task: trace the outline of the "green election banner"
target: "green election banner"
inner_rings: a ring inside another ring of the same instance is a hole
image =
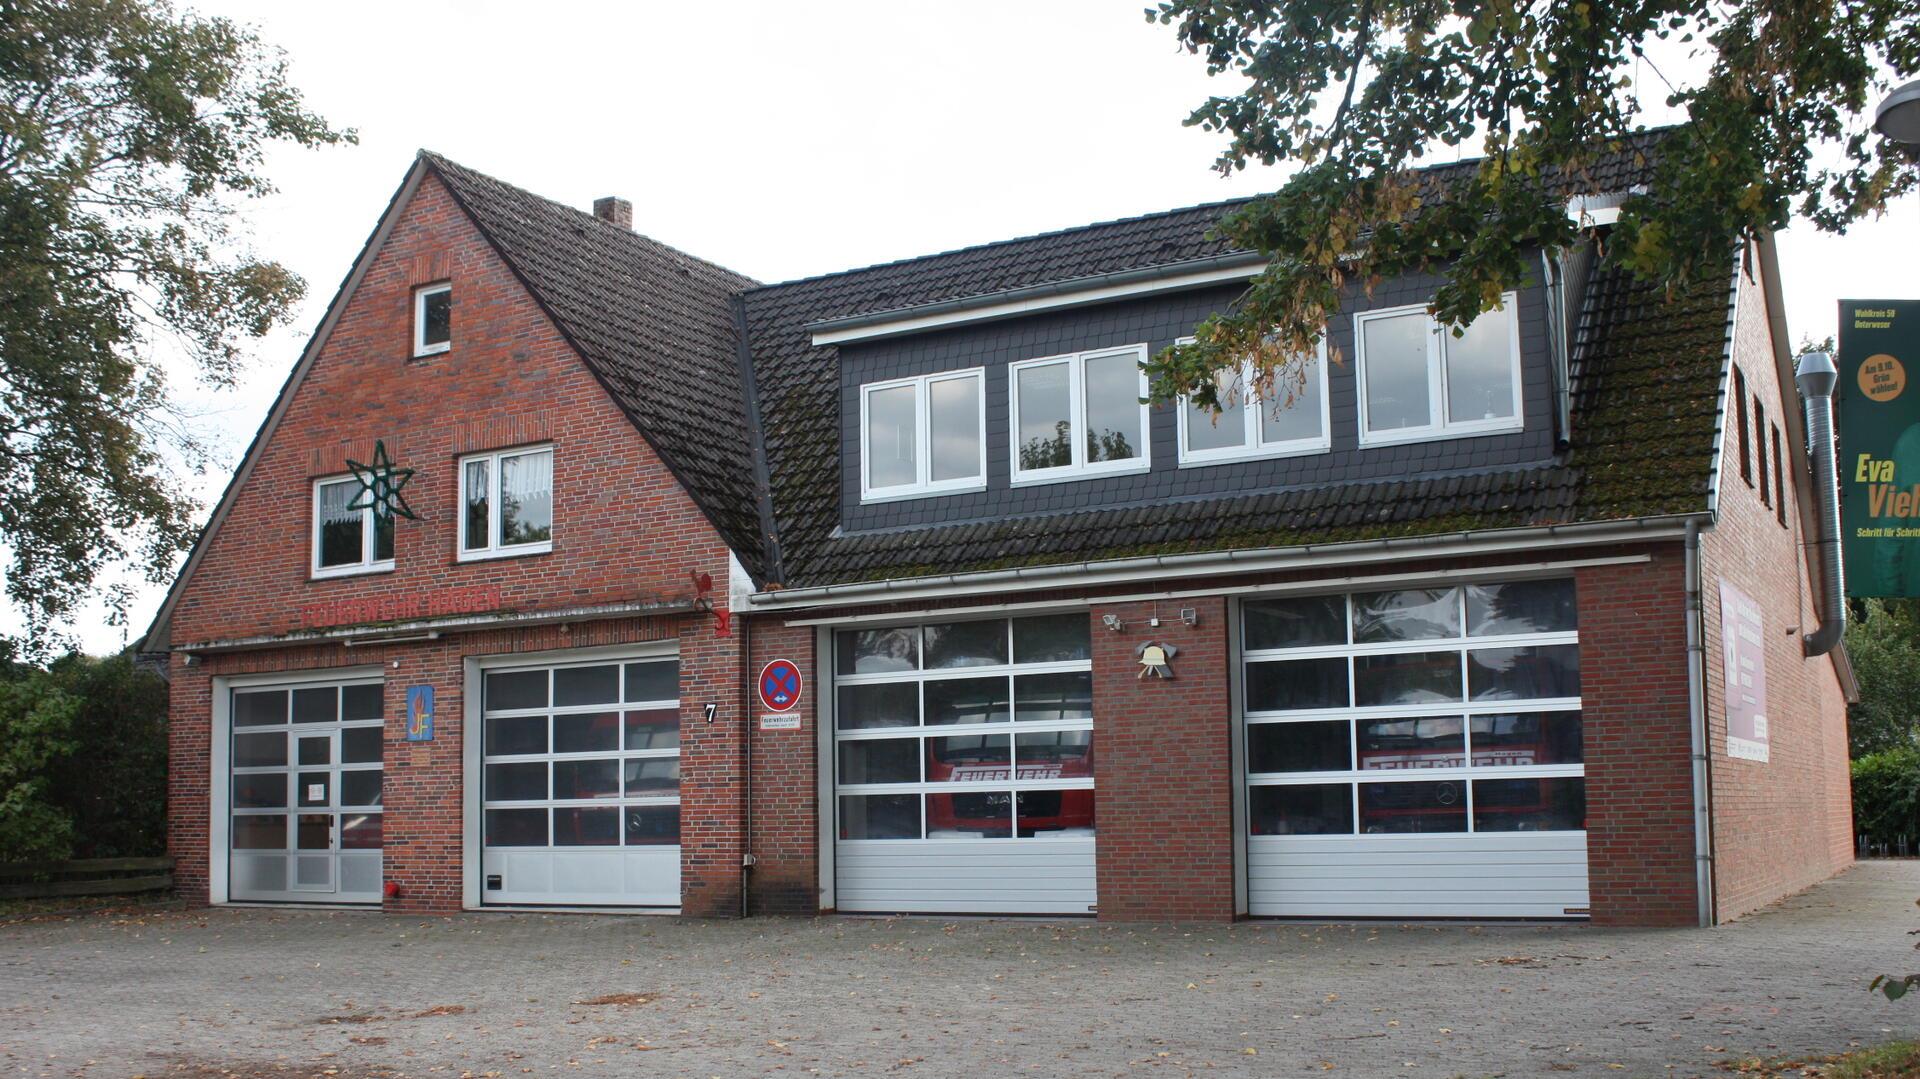
[[[1839,313],[1837,426],[1839,433],[1838,478],[1841,489],[1842,533],[1848,595],[1858,597],[1920,597],[1920,387],[1912,386],[1910,373],[1920,361],[1920,300],[1842,300]]]

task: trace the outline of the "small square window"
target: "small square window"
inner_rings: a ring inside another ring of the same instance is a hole
[[[544,552],[552,549],[553,502],[554,484],[552,447],[539,447],[481,454],[461,459],[459,474],[460,559],[469,560]]]
[[[1511,431],[1522,429],[1520,353],[1517,328],[1517,293],[1507,293],[1500,307],[1482,314],[1456,336],[1453,328],[1436,323],[1421,305],[1356,314],[1355,331],[1360,389],[1360,441],[1363,446]]]
[[[414,357],[421,357],[445,352],[450,348],[451,334],[451,284],[440,284],[417,289],[414,294]]]
[[[369,504],[356,508],[355,503],[371,501],[361,498],[363,488],[359,481],[351,477],[321,479],[314,484],[312,575],[318,577],[390,570],[394,564],[394,526],[392,515],[376,514]]]

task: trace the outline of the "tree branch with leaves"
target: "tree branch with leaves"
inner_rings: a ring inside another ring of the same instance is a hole
[[[1645,120],[1634,73],[1647,68],[1663,83],[1664,102],[1688,120],[1662,137],[1646,188],[1627,197],[1601,253],[1607,260],[1671,288],[1720,270],[1735,244],[1785,227],[1796,214],[1829,231],[1842,231],[1915,186],[1910,152],[1873,134],[1867,109],[1879,93],[1920,69],[1920,1],[1889,0],[1812,4],[1765,0],[1732,3],[1475,0],[1168,0],[1145,12],[1149,20],[1174,26],[1181,45],[1204,58],[1210,74],[1243,77],[1245,90],[1208,99],[1186,122],[1228,137],[1215,168],[1227,174],[1255,163],[1299,167],[1279,190],[1230,214],[1217,227],[1225,238],[1270,260],[1235,307],[1202,323],[1192,344],[1166,349],[1150,361],[1154,399],[1217,407],[1243,357],[1253,357],[1255,392],[1272,393],[1277,377],[1299,369],[1350,290],[1415,271],[1443,277],[1430,308],[1441,322],[1463,327],[1525,281],[1536,251],[1570,247],[1589,231],[1567,211],[1569,194],[1605,194],[1590,170],[1601,156],[1626,148]],[[1458,148],[1480,151],[1481,161],[1438,193],[1415,171],[1433,155]],[[1654,55],[1675,55],[1690,78],[1672,83]]]
[[[0,0],[0,537],[6,545],[5,593],[27,615],[29,651],[45,651],[106,569],[132,563],[158,583],[193,540],[198,509],[179,473],[205,456],[170,402],[163,370],[174,359],[214,386],[230,385],[246,360],[249,343],[285,321],[305,292],[297,274],[250,251],[240,206],[273,190],[263,173],[265,151],[282,142],[316,148],[355,140],[304,108],[281,53],[231,21],[179,12],[164,0]],[[126,596],[109,597],[110,615],[125,618]]]

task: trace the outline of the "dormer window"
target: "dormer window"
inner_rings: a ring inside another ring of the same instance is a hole
[[[414,294],[414,357],[422,357],[449,351],[451,338],[451,284],[443,283],[417,289]]]
[[[1255,373],[1251,363],[1217,373],[1223,406],[1217,413],[1182,400],[1179,415],[1180,461],[1182,467],[1228,461],[1289,456],[1326,451],[1330,446],[1326,363],[1324,341],[1304,363],[1281,374],[1265,398],[1253,391]]]
[[[1142,367],[1147,355],[1145,344],[1022,361],[1009,366],[1012,389],[1012,481],[1014,485],[1147,471],[1151,465],[1147,435],[1146,377]]]
[[[983,369],[974,369],[867,384],[861,388],[861,477],[863,502],[983,489],[985,482]]]
[[[1451,328],[1434,320],[1422,305],[1363,312],[1354,317],[1360,393],[1360,445],[1367,446],[1521,430],[1523,426],[1516,293],[1506,293],[1501,308],[1483,313],[1458,337]]]

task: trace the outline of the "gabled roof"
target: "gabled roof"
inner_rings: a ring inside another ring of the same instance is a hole
[[[343,308],[426,174],[437,176],[720,533],[751,574],[763,580],[765,550],[753,478],[751,445],[732,310],[734,297],[753,280],[577,210],[524,191],[422,150],[366,240],[281,388],[143,639],[164,642],[177,601],[315,358],[320,354]]]
[[[1712,471],[1718,388],[1733,294],[1733,253],[1726,273],[1671,297],[1637,283],[1623,272],[1604,268],[1593,275],[1579,319],[1572,443],[1567,453],[1550,462],[1475,474],[1433,474],[1387,481],[1274,489],[1243,494],[853,534],[840,533],[838,349],[813,345],[810,325],[873,311],[898,310],[1063,281],[1179,265],[1234,252],[1210,230],[1245,199],[1108,222],[749,290],[743,297],[781,555],[777,577],[789,588],[1227,548],[1250,548],[1705,512]],[[1624,191],[1649,179],[1659,131],[1643,133],[1597,159],[1579,178],[1548,174],[1548,188],[1569,195]],[[1422,179],[1440,191],[1479,165],[1468,161],[1423,169]]]
[[[762,538],[752,468],[752,452],[731,304],[734,294],[756,283],[751,279],[589,214],[486,176],[425,150],[420,154],[576,350],[756,579],[764,579]]]

